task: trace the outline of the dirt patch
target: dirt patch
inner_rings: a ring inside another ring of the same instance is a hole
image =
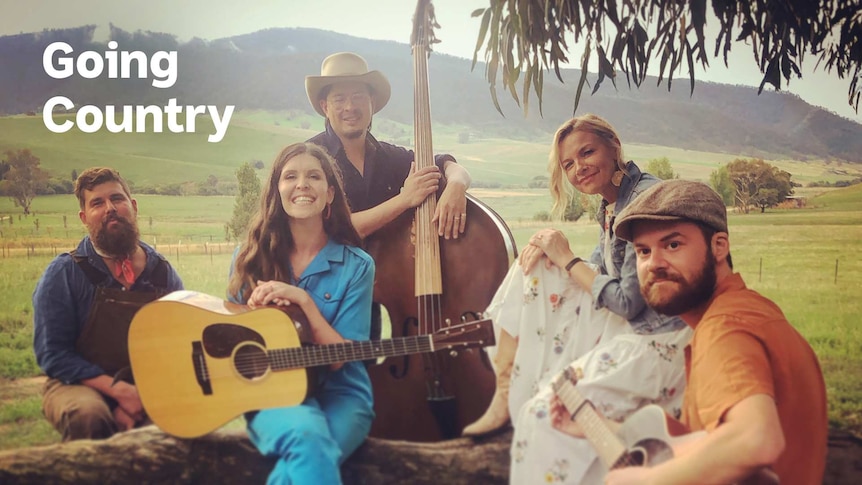
[[[15,379],[10,379],[0,378],[0,403],[5,403],[25,399],[30,397],[39,396],[43,385],[46,380],[45,376]]]

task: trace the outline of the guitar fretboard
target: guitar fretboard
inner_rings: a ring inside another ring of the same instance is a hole
[[[581,427],[585,436],[595,450],[599,457],[608,469],[612,469],[617,462],[627,454],[626,446],[607,425],[589,401],[582,396],[577,389],[568,370],[564,374],[560,375],[553,384],[554,391],[570,413],[576,413],[572,419]]]
[[[326,365],[342,362],[357,361],[419,353],[430,352],[434,350],[432,335],[422,335],[374,341],[350,342],[334,344],[278,349],[271,350],[267,352],[271,367],[275,371]]]

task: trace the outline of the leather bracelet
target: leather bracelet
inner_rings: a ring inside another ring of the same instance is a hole
[[[579,257],[574,257],[570,262],[566,264],[565,269],[567,273],[571,270],[573,266],[579,262],[583,262],[583,259]]]

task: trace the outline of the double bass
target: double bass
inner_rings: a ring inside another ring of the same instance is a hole
[[[438,198],[432,194],[414,211],[408,211],[366,239],[366,248],[377,263],[374,298],[388,313],[393,338],[436,333],[444,327],[477,318],[487,307],[516,255],[514,239],[502,218],[487,206],[468,194],[467,199],[465,232],[456,239],[441,239],[432,220]],[[457,437],[464,427],[479,418],[488,406],[495,390],[495,373],[483,348],[458,352],[435,352],[387,359],[368,368],[373,388],[376,417],[371,430],[371,436],[388,439],[429,442]],[[430,0],[419,0],[415,16],[411,43],[413,52],[415,161],[417,169],[433,166],[428,66],[432,43],[437,41],[432,28],[438,27]]]

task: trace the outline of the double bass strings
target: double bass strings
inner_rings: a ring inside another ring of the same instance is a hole
[[[442,281],[439,237],[432,223],[433,215],[436,209],[436,194],[427,198],[416,211],[416,290],[420,333],[427,334],[435,332],[442,321]],[[426,32],[420,32],[416,37],[417,42],[414,46],[414,112],[415,156],[418,169],[432,166],[434,162],[432,143],[427,57],[429,52]]]

